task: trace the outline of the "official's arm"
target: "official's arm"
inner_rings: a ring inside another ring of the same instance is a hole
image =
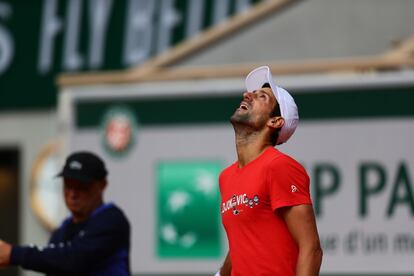
[[[110,256],[119,249],[120,241],[129,235],[129,226],[124,224],[126,222],[113,216],[111,220],[104,216],[97,219],[92,227],[85,228],[85,231],[69,242],[66,243],[52,244],[44,248],[24,246],[12,246],[10,265],[19,265],[26,269],[29,269],[45,273],[66,274],[78,275],[87,271],[91,271],[103,264],[107,259]]]

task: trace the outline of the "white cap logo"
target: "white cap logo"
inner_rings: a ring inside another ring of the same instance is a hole
[[[69,165],[69,166],[71,169],[80,170],[82,169],[82,164],[79,162],[75,160],[76,161],[72,161]]]

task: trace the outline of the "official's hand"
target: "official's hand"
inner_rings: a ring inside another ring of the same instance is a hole
[[[0,268],[2,268],[7,267],[10,263],[10,258],[12,246],[9,244],[1,240],[0,241]]]

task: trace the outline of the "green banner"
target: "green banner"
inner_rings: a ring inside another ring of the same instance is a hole
[[[166,98],[157,97],[151,98],[143,98],[135,97],[114,99],[113,97],[100,99],[95,101],[78,99],[75,105],[75,125],[79,128],[94,128],[101,125],[103,115],[115,105],[123,105],[129,107],[135,117],[139,118],[142,126],[172,125],[192,123],[196,124],[227,123],[231,115],[242,99],[242,91],[238,94],[230,95],[218,95],[213,94],[188,97]],[[301,120],[326,120],[392,117],[414,117],[414,110],[411,105],[414,101],[414,86],[394,86],[382,88],[361,88],[349,90],[309,91],[297,93],[293,91],[296,103],[299,107]],[[211,112],[211,107],[214,107],[214,112]]]
[[[57,88],[55,82],[56,75],[62,72],[100,71],[121,69],[136,66],[153,56],[160,54],[177,43],[189,39],[207,28],[220,23],[232,15],[246,10],[259,0],[56,0],[0,0],[0,90],[1,94],[0,111],[18,109],[37,109],[52,108],[56,103],[56,94]]]
[[[220,201],[218,186],[218,177],[222,167],[220,162],[214,161],[191,161],[168,161],[159,163],[156,173],[157,175],[157,217],[158,221],[157,234],[157,254],[159,258],[217,258],[221,256],[220,227],[219,207]]]

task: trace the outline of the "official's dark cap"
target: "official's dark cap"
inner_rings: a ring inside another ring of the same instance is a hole
[[[96,180],[101,180],[105,179],[108,173],[105,167],[104,161],[100,157],[93,153],[85,151],[76,152],[68,156],[61,172],[56,177],[61,177],[78,180],[84,182],[92,182]]]

